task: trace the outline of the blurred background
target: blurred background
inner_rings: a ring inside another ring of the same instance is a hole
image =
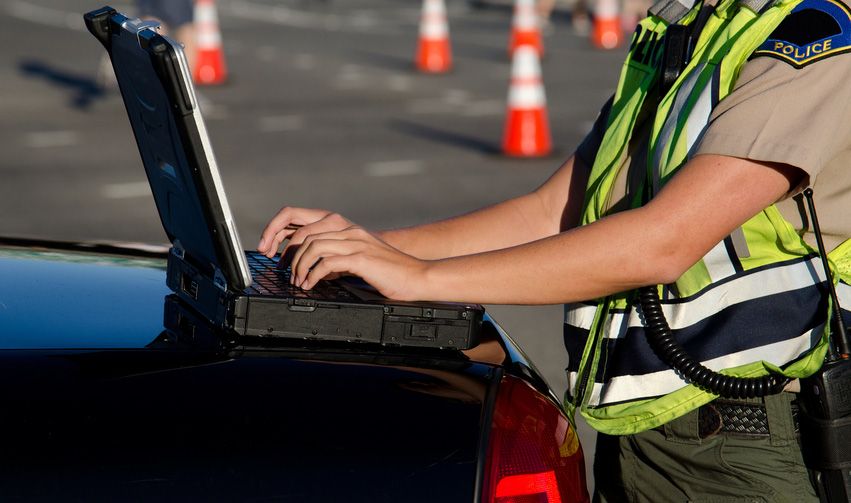
[[[548,126],[553,148],[523,157],[503,154],[512,63],[508,45],[517,21],[512,0],[446,0],[445,9],[452,68],[429,71],[416,66],[424,0],[208,0],[195,28],[197,61],[213,65],[204,75],[211,85],[199,86],[201,106],[244,247],[253,249],[266,222],[283,205],[328,208],[372,229],[404,226],[464,213],[538,187],[570,154],[591,126],[600,106],[614,90],[625,48],[622,37],[607,51],[592,43],[598,17],[623,5],[553,5],[534,5],[545,50],[540,63]],[[0,61],[0,236],[166,244],[123,105],[103,58],[105,51],[84,28],[81,14],[104,5],[90,0],[1,0],[0,23],[4,32]],[[561,306],[487,306],[491,313],[521,345],[559,395],[566,389]],[[124,0],[110,5],[133,16],[139,12],[136,3]],[[581,431],[587,454],[593,452],[593,435],[584,426]],[[617,25],[634,21],[629,13],[615,12]],[[440,25],[422,30],[440,33]]]

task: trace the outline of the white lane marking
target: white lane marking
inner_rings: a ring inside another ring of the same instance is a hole
[[[453,105],[461,105],[466,104],[469,100],[469,92],[465,90],[455,89],[451,89],[444,92],[443,98],[446,103]]]
[[[51,131],[47,132],[35,132],[27,134],[25,138],[25,144],[31,148],[49,148],[73,146],[79,143],[79,138],[76,132],[70,131]]]
[[[425,172],[425,163],[421,160],[398,160],[396,161],[383,161],[370,163],[365,166],[364,171],[367,176],[378,177],[401,176],[407,176],[420,174]]]
[[[210,120],[226,120],[229,116],[229,108],[225,105],[214,103],[203,97],[204,100],[199,108],[203,114],[203,118]]]
[[[362,66],[355,64],[345,64],[340,68],[341,73],[349,74],[354,73],[361,73],[365,70]]]
[[[352,26],[359,29],[368,30],[378,26],[380,22],[374,11],[354,11],[349,14],[349,20]]]
[[[320,28],[323,23],[321,19],[316,16],[301,12],[281,6],[272,6],[256,4],[245,1],[235,1],[226,6],[232,15],[243,18],[269,22],[303,28]]]
[[[262,117],[259,119],[258,128],[261,132],[277,132],[294,131],[302,129],[304,122],[303,117],[295,115],[287,115],[283,116],[272,116]]]
[[[470,117],[480,117],[501,115],[505,112],[506,104],[503,100],[474,100],[469,91],[457,89],[449,89],[444,92],[439,99],[417,99],[408,103],[409,112],[415,114],[446,114]]]
[[[236,0],[225,4],[220,7],[232,16],[244,19],[259,21],[299,28],[316,29],[331,31],[342,31],[367,32],[371,34],[394,35],[404,33],[400,28],[393,26],[388,26],[388,23],[381,24],[373,15],[362,12],[357,12],[353,15],[326,14],[305,12],[283,6],[259,4],[243,0]]]
[[[412,86],[411,78],[405,75],[391,75],[387,82],[388,88],[393,91],[400,92],[405,92],[410,90]]]
[[[85,27],[82,16],[78,14],[74,15],[68,12],[35,5],[19,1],[14,1],[7,5],[7,12],[12,16],[17,18],[35,23],[50,26],[84,31]]]
[[[256,53],[258,59],[265,62],[271,62],[276,58],[277,54],[277,48],[273,46],[264,46],[257,48]]]
[[[42,25],[64,28],[81,31],[86,30],[82,15],[78,12],[71,12],[35,5],[31,3],[18,0],[15,0],[6,5],[6,10],[12,17]],[[127,12],[131,10],[130,5],[116,5],[113,6],[121,12]]]
[[[463,116],[468,117],[476,117],[497,116],[505,113],[506,104],[501,100],[490,100],[472,101],[460,94],[454,95],[447,95],[440,99],[419,99],[410,101],[407,106],[408,112],[412,114],[427,115],[438,115],[436,114]]]
[[[310,70],[316,67],[316,58],[312,54],[304,53],[300,53],[295,56],[293,63],[295,67],[301,70]]]
[[[470,117],[475,117],[498,116],[504,114],[506,110],[506,103],[501,100],[485,100],[469,103],[463,110],[462,115]]]
[[[112,199],[123,199],[143,197],[150,197],[151,193],[150,184],[146,181],[142,182],[134,182],[104,185],[101,189],[101,193],[105,198]]]
[[[336,86],[341,89],[354,89],[363,87],[367,79],[365,74],[362,68],[356,65],[348,64],[342,67],[337,77]]]
[[[429,99],[417,99],[408,103],[407,109],[409,113],[426,115],[439,114],[448,114],[453,112],[453,107],[443,100]]]

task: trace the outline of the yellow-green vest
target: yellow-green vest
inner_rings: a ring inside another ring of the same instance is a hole
[[[806,377],[822,365],[827,350],[829,301],[824,289],[825,279],[820,259],[772,204],[722,241],[672,285],[659,286],[664,311],[677,340],[698,360],[711,369],[733,376],[756,377],[775,371],[789,377]],[[643,205],[683,166],[706,128],[713,107],[730,93],[745,61],[801,0],[780,0],[762,9],[761,15],[737,0],[722,0],[702,30],[690,62],[659,102],[644,102],[658,81],[663,49],[662,38],[669,23],[654,14],[640,22],[623,68],[601,145],[590,173],[581,224],[587,224],[606,216],[614,183],[622,166],[639,112],[644,105],[655,107],[647,161],[647,178],[632,207]],[[627,292],[591,302],[565,306],[565,341],[569,352],[567,408],[573,414],[577,409],[592,427],[607,434],[631,434],[658,426],[718,397],[689,384],[659,360],[648,344],[634,292]],[[851,239],[829,253],[841,305],[851,307]],[[697,16],[698,4],[677,23],[690,24]]]

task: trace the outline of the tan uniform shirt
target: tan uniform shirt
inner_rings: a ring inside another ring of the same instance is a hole
[[[798,69],[783,61],[769,57],[756,57],[745,64],[732,92],[716,106],[708,126],[695,154],[717,154],[770,162],[784,163],[798,167],[809,177],[777,206],[785,217],[798,231],[806,232],[805,239],[815,247],[803,199],[798,193],[809,184],[813,189],[819,221],[828,251],[851,236],[851,52],[825,58]],[[623,209],[646,172],[646,146],[649,135],[650,120],[641,117],[629,149],[631,157],[620,173],[611,198],[611,206]],[[577,150],[577,156],[590,166],[601,141],[609,107],[604,107],[593,129]]]

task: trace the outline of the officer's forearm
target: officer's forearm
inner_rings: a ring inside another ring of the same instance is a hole
[[[434,291],[424,292],[422,298],[439,298],[451,301],[491,304],[555,304],[591,299],[653,283],[663,283],[670,280],[671,273],[661,265],[672,258],[660,252],[665,246],[658,246],[638,229],[634,212],[627,212],[554,236],[515,247],[479,254],[450,258],[430,263],[424,284]]]
[[[721,156],[698,156],[676,176],[656,198],[644,207],[612,215],[594,223],[541,240],[511,248],[432,262],[425,273],[423,298],[439,298],[464,302],[530,304],[560,303],[591,299],[647,285],[673,282],[723,238],[752,216],[781,197],[796,183],[791,168]]]
[[[558,228],[547,219],[541,203],[535,194],[531,193],[464,215],[420,226],[381,232],[379,236],[393,246],[409,254],[425,259],[433,259],[471,254],[508,247],[539,239],[558,232]]]

